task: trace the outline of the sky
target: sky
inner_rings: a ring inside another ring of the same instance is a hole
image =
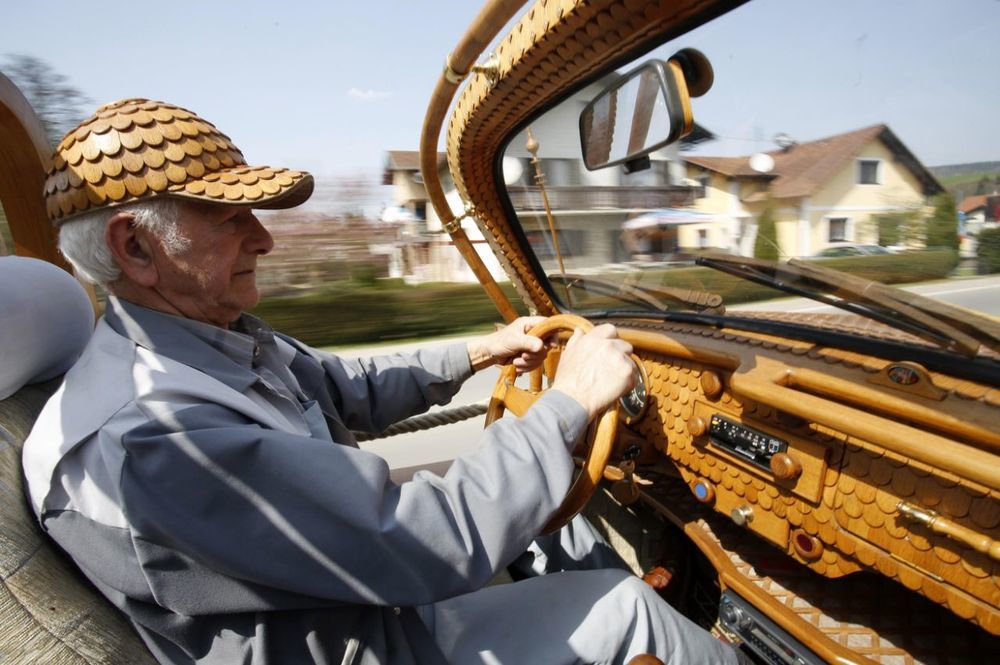
[[[156,3],[48,0],[5,0],[0,27],[0,54],[23,53],[43,58],[97,104],[134,95],[162,100],[191,109],[228,133],[250,162],[309,170],[320,176],[377,178],[389,149],[416,150],[426,105],[446,57],[480,8],[474,0],[265,2],[256,0],[201,2],[182,0]],[[711,58],[717,75],[714,89],[694,103],[695,119],[720,137],[699,149],[702,154],[745,154],[774,148],[771,138],[780,131],[805,141],[885,121],[926,165],[1000,159],[1000,86],[997,82],[1000,0],[757,0],[674,42],[667,49],[695,46]]]

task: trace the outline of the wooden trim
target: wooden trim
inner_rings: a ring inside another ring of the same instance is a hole
[[[1000,432],[989,430],[961,420],[944,412],[939,408],[928,407],[851,382],[812,370],[801,368],[789,368],[782,382],[788,388],[799,388],[836,400],[841,404],[876,411],[962,439],[974,446],[1000,453]]]
[[[842,408],[832,408],[829,400],[787,387],[785,383],[789,372],[786,368],[775,372],[775,367],[762,366],[747,373],[734,373],[730,380],[731,389],[736,394],[877,445],[911,459],[922,461],[936,468],[989,487],[1000,487],[1000,469],[995,455],[862,410],[841,405]]]
[[[673,358],[704,363],[719,368],[733,371],[739,368],[740,360],[737,355],[713,350],[695,345],[686,344],[662,333],[635,330],[619,327],[618,332],[620,338],[627,341],[635,347]]]
[[[455,49],[446,59],[446,66],[437,83],[426,113],[420,141],[420,166],[429,200],[459,251],[505,320],[512,321],[517,317],[516,311],[501,290],[457,221],[445,197],[437,165],[438,157],[437,146],[447,111],[462,79],[469,71],[476,58],[523,4],[523,0],[493,0],[482,9]]]
[[[40,120],[20,90],[4,75],[0,74],[0,193],[0,197],[13,238],[16,254],[45,260],[71,272],[71,268],[58,251],[56,242],[57,234],[54,228],[48,221],[43,196],[45,174],[51,163],[52,150]]]
[[[762,591],[740,573],[727,554],[705,531],[698,521],[688,521],[678,518],[669,508],[647,492],[640,490],[640,497],[676,526],[680,527],[706,557],[717,571],[722,589],[731,588],[748,601],[758,608],[767,608],[767,613],[771,618],[778,617],[787,618],[787,609],[768,594]],[[780,621],[781,627],[828,662],[843,665],[876,665],[871,661],[862,657],[820,634],[823,639],[818,639],[817,632],[800,621]]]

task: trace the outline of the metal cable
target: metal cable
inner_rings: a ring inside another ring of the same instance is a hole
[[[376,433],[364,432],[353,432],[358,442],[385,438],[399,434],[425,430],[440,426],[452,424],[486,413],[489,400],[484,400],[470,404],[412,417],[394,424],[381,432]]]

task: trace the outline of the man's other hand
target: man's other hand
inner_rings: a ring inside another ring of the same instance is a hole
[[[495,364],[513,364],[519,374],[527,372],[539,366],[545,358],[548,348],[542,339],[527,334],[528,331],[547,319],[538,315],[519,318],[498,331],[479,339],[470,341],[468,345],[468,352],[472,369],[476,371]]]
[[[590,419],[605,411],[611,404],[635,385],[634,364],[629,356],[632,351],[632,344],[618,338],[616,327],[609,324],[601,324],[585,335],[578,328],[569,339],[565,349],[562,353],[552,388],[565,393],[580,403],[586,410]]]

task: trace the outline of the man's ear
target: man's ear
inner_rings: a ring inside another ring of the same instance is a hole
[[[154,286],[158,280],[158,272],[154,262],[150,234],[135,225],[133,214],[126,212],[118,212],[108,221],[105,231],[105,241],[125,277],[139,285],[149,287]]]

